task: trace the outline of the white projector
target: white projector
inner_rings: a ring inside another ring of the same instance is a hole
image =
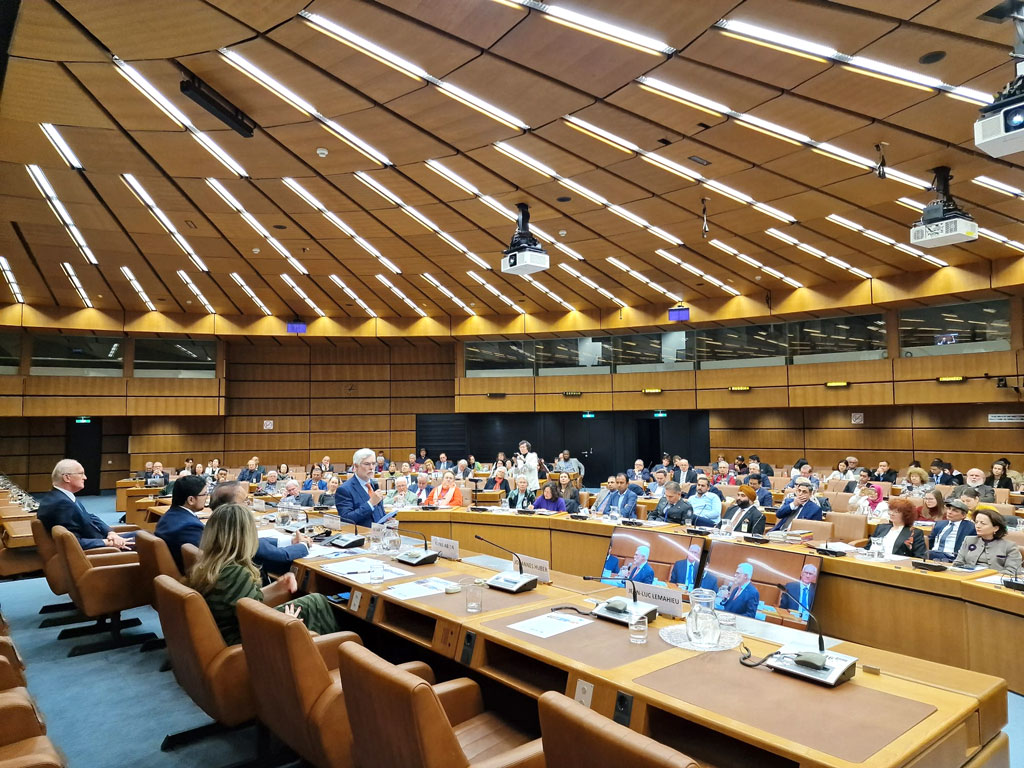
[[[1024,108],[1019,99],[1015,99],[1015,103],[999,107],[997,102],[983,111],[983,117],[975,122],[974,127],[975,144],[980,150],[993,157],[1003,157],[1024,151]]]
[[[548,269],[550,263],[548,254],[541,247],[520,247],[520,248],[506,252],[501,261],[501,272],[517,275],[527,275]]]
[[[978,224],[972,219],[964,215],[952,217],[930,222],[919,221],[910,228],[910,241],[912,245],[930,248],[956,244],[978,240]]]

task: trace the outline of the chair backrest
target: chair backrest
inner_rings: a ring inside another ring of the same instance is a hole
[[[43,570],[45,578],[49,587],[54,594],[59,596],[68,594],[67,575],[59,559],[55,542],[50,532],[46,530],[45,525],[36,517],[31,522],[31,528],[37,551],[43,562]]]
[[[504,495],[504,491],[499,490],[497,491],[477,491],[476,498],[477,503],[483,504],[500,502],[501,499]]]
[[[579,504],[581,508],[589,508],[592,498],[597,498],[588,491],[580,491],[579,500]]]
[[[828,513],[827,518],[833,525],[834,538],[843,542],[851,542],[867,538],[867,516],[859,514],[836,510]]]
[[[810,530],[814,541],[834,540],[834,527],[832,522],[809,520],[804,519],[794,521],[792,528],[797,529]]]
[[[201,549],[190,543],[184,543],[181,548],[181,555],[185,573],[186,576],[191,570],[201,556]]]
[[[144,581],[150,604],[154,604],[152,581],[159,575],[163,574],[179,580],[182,576],[175,563],[166,542],[153,534],[140,529],[136,534],[136,551],[139,557],[141,576]]]
[[[698,764],[687,756],[617,723],[555,691],[548,691],[539,698],[539,709],[545,761],[548,766],[568,766],[585,765],[589,768],[622,768],[626,766],[643,766],[647,768],[699,768]]]
[[[356,643],[345,642],[339,651],[339,666],[353,737],[353,755],[357,765],[381,768],[468,768],[469,764],[432,686],[420,677],[398,668]]]
[[[1010,490],[1006,488],[994,488],[995,502],[998,504],[1007,504],[1009,501],[1009,496]]]
[[[58,560],[64,571],[67,582],[68,591],[79,610],[84,602],[78,586],[81,580],[92,566],[89,560],[85,555],[80,543],[75,535],[62,526],[54,526],[51,530],[51,534],[55,543],[58,554]]]

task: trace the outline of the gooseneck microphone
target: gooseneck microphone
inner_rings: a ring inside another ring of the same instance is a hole
[[[797,596],[789,595],[786,591],[786,587],[779,582],[774,585],[779,589],[781,593],[785,594],[800,605],[807,614],[813,620],[818,633],[819,654],[807,653],[799,654],[802,658],[798,662],[805,666],[817,669],[824,669],[826,660],[824,638],[821,630],[821,626],[817,619],[806,604]]]
[[[394,529],[400,533],[404,533],[413,535],[418,536],[423,540],[423,549],[426,550],[428,549],[428,543],[426,537],[421,532],[396,526]]]
[[[433,563],[437,560],[439,553],[429,549],[426,536],[420,532],[410,529],[405,529],[396,526],[393,530],[402,533],[414,534],[423,539],[423,547],[422,551],[418,552],[411,550],[400,555],[395,559],[399,562],[413,566]]]
[[[520,575],[523,575],[523,565],[519,554],[503,546],[497,544],[477,534],[475,538],[493,546],[512,555],[518,564]]]

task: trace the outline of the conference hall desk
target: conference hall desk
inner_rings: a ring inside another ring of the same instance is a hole
[[[651,626],[647,645],[630,644],[626,627],[597,619],[583,627],[542,640],[508,626],[564,605],[588,610],[595,595],[627,594],[623,591],[563,573],[551,573],[554,583],[517,596],[485,589],[482,614],[467,615],[463,593],[402,600],[387,593],[391,586],[431,576],[457,581],[494,573],[475,564],[445,561],[416,568],[395,564],[414,573],[379,585],[362,585],[323,570],[324,564],[341,560],[308,559],[296,562],[297,579],[306,590],[327,593],[351,590],[349,605],[335,610],[393,633],[535,699],[548,689],[574,696],[579,682],[593,684],[592,709],[611,718],[616,713],[617,703],[629,699],[629,712],[619,717],[629,727],[690,754],[707,766],[775,768],[925,767],[1009,768],[1008,742],[1001,730],[1006,721],[1006,686],[1002,679],[847,643],[834,647],[878,668],[877,675],[860,668],[853,680],[833,690],[779,675],[764,668],[748,669],[739,664],[738,650],[702,654],[673,647],[659,638],[659,629],[679,625],[675,619],[659,617]],[[757,657],[777,648],[777,643],[748,636],[746,642]]]

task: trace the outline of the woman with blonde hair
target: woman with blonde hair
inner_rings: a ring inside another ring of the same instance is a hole
[[[258,537],[252,512],[243,505],[232,503],[219,506],[209,518],[200,542],[201,555],[187,577],[187,584],[203,595],[226,643],[232,645],[242,641],[236,611],[236,603],[247,596],[301,619],[310,631],[325,634],[338,630],[330,605],[322,594],[315,593],[288,600],[298,587],[291,571],[263,590],[259,570],[252,561],[258,546]]]
[[[912,498],[923,498],[928,491],[932,490],[934,486],[929,475],[923,468],[917,467],[911,467],[907,472],[906,482],[903,488],[901,496]]]

